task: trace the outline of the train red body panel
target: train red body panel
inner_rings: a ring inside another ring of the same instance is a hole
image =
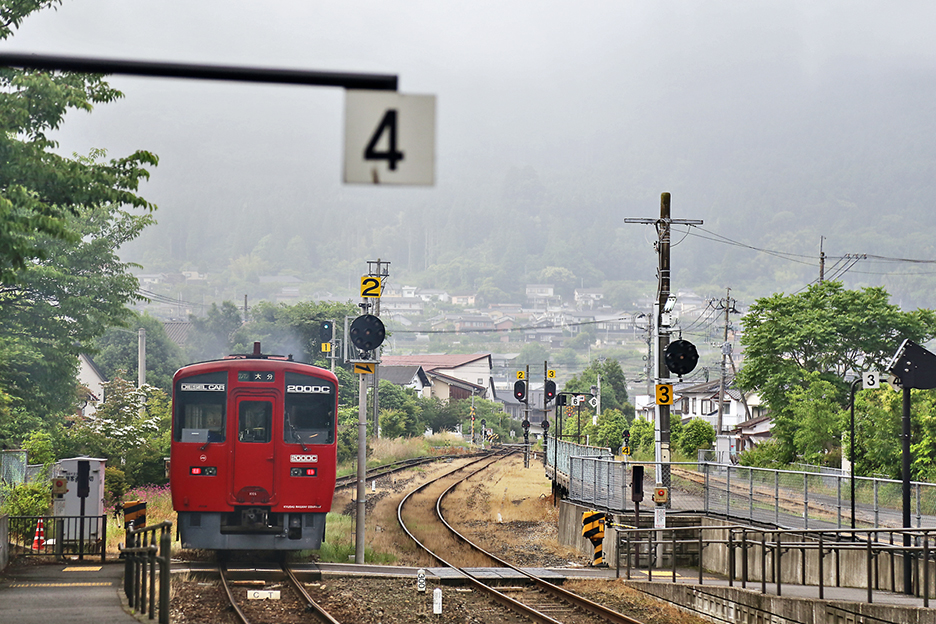
[[[173,506],[177,513],[182,547],[224,550],[284,550],[319,549],[324,536],[325,516],[331,508],[335,485],[336,451],[337,377],[327,370],[283,358],[259,355],[259,345],[255,345],[255,355],[233,357],[185,366],[174,375],[170,478]]]

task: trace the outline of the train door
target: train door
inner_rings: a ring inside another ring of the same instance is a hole
[[[234,445],[234,463],[232,493],[239,504],[271,505],[274,492],[274,438],[272,429],[275,398],[273,395],[251,395],[235,396],[235,407],[237,435]]]

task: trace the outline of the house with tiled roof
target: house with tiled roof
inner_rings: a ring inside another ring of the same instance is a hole
[[[385,380],[398,386],[415,389],[420,397],[427,398],[431,397],[432,382],[421,366],[417,365],[389,366],[383,363],[379,367],[378,374],[380,380]],[[383,358],[385,363],[387,358]]]
[[[96,410],[96,406],[105,400],[103,384],[108,381],[106,377],[90,356],[83,354],[79,354],[78,380],[79,386],[79,396],[78,417],[88,417],[94,414]]]
[[[490,354],[424,354],[420,355],[396,356],[383,356],[381,366],[421,366],[433,383],[432,396],[446,400],[450,398],[467,398],[474,394],[483,398],[492,399],[494,394],[491,382],[492,360]],[[447,385],[449,389],[443,389],[442,385]]]

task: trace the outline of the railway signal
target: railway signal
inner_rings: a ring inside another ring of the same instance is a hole
[[[514,398],[518,401],[523,403],[527,403],[527,390],[526,381],[522,380],[517,380],[514,385]]]
[[[550,402],[556,397],[556,382],[550,379],[546,379],[544,386],[544,392],[546,404]]]
[[[699,359],[699,355],[696,348],[691,342],[684,340],[677,340],[668,344],[665,350],[664,356],[664,360],[667,367],[671,372],[679,376],[686,375],[694,369]]]
[[[333,338],[333,332],[334,328],[333,321],[328,320],[321,322],[319,339],[321,343],[331,342]]]
[[[351,324],[349,334],[350,340],[355,347],[363,351],[372,351],[381,345],[385,337],[385,329],[383,324],[379,317],[369,314],[365,314],[356,318]]]

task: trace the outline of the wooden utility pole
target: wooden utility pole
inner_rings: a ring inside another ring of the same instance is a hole
[[[671,218],[671,194],[666,192],[661,194],[660,219],[625,218],[624,223],[654,224],[658,235],[656,247],[658,254],[658,294],[653,321],[656,325],[658,333],[655,357],[655,366],[659,382],[669,378],[669,371],[665,365],[663,355],[669,343],[669,327],[664,328],[661,323],[666,305],[671,293],[670,240],[670,229],[673,224],[690,226],[703,224],[702,220],[675,220]],[[670,405],[658,405],[658,424],[659,436],[657,454],[661,463],[661,484],[668,489],[671,485],[670,468]]]

